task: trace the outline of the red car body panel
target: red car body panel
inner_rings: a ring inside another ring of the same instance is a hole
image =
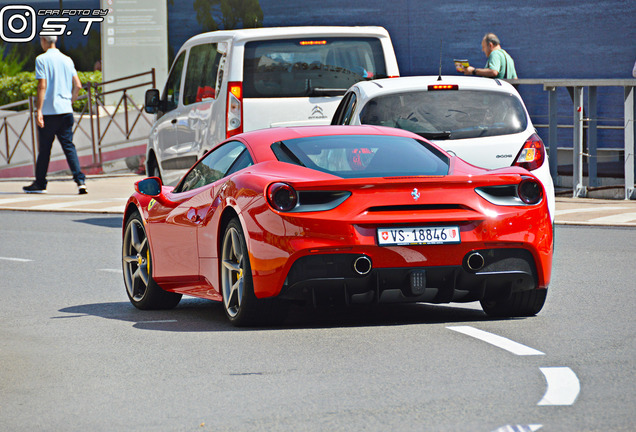
[[[488,248],[528,250],[534,260],[538,288],[547,288],[551,275],[553,244],[553,230],[545,198],[537,205],[503,206],[493,204],[477,194],[474,188],[517,183],[521,177],[533,177],[527,170],[513,167],[492,171],[480,169],[447,154],[451,161],[449,175],[346,179],[300,166],[277,161],[270,147],[273,142],[299,137],[329,135],[389,135],[422,138],[398,129],[367,126],[329,126],[325,127],[274,128],[242,134],[229,139],[243,141],[255,164],[205,187],[182,193],[174,193],[171,187],[164,186],[161,196],[154,198],[135,192],[128,201],[127,214],[138,208],[145,223],[153,261],[152,277],[164,290],[220,301],[219,254],[224,219],[230,211],[240,219],[248,247],[255,295],[260,299],[279,295],[294,263],[301,257],[323,254],[363,254],[371,259],[374,269],[449,266],[461,266],[468,252]],[[335,190],[350,191],[351,196],[332,210],[294,213],[279,212],[271,208],[265,196],[267,185],[283,180],[299,191]],[[409,246],[378,246],[376,235],[378,227],[455,225],[460,227],[461,244]],[[410,193],[416,187],[420,194],[416,203]],[[421,205],[416,212],[413,205]]]

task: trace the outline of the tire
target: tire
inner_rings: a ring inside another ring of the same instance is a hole
[[[183,295],[165,291],[158,286],[151,276],[151,267],[152,261],[146,233],[144,225],[138,212],[134,212],[126,221],[122,249],[122,263],[124,279],[127,294],[130,301],[136,308],[144,310],[173,309],[179,302]]]
[[[281,322],[286,318],[286,304],[274,299],[259,300],[255,297],[248,251],[242,228],[238,219],[234,218],[228,223],[223,236],[221,246],[221,261],[220,265],[221,281],[221,290],[223,298],[223,306],[227,317],[234,326],[242,326],[262,324],[271,324]]]
[[[493,317],[526,317],[536,315],[542,308],[545,302],[548,290],[547,289],[536,289],[514,293],[509,298],[502,300],[483,300],[480,302],[483,309],[486,314]]]

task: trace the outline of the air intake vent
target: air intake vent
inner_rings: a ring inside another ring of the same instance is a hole
[[[421,204],[417,205],[403,205],[383,206],[379,206],[371,207],[366,211],[371,212],[388,212],[411,211],[428,211],[451,210],[466,210],[467,207],[457,204]]]

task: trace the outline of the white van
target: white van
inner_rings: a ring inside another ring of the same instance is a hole
[[[159,176],[167,184],[174,184],[193,163],[215,144],[238,133],[270,127],[329,124],[343,94],[355,83],[364,80],[399,76],[398,66],[389,34],[383,27],[285,27],[216,31],[195,36],[188,40],[177,53],[162,94],[156,89],[147,90],[145,108],[148,113],[157,114],[157,119],[150,133],[146,157],[147,175]]]

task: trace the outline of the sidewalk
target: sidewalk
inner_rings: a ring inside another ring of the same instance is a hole
[[[116,214],[123,214],[123,209],[128,197],[132,194],[134,182],[144,178],[144,175],[129,174],[89,176],[86,182],[88,190],[88,195],[78,195],[75,183],[67,177],[57,179],[50,177],[46,194],[24,194],[21,187],[31,183],[32,179],[0,181],[0,210],[56,211]],[[568,225],[619,226],[636,227],[636,201],[556,197],[556,224]]]

